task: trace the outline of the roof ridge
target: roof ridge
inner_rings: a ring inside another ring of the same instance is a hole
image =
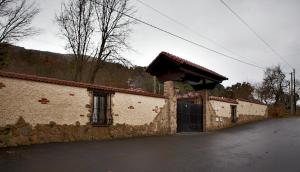
[[[199,68],[203,69],[203,70],[214,74],[224,78],[228,79],[228,78],[214,71],[202,66],[190,61],[175,55],[165,51],[163,51],[159,54],[164,55],[168,56],[166,57],[172,58],[172,59],[177,61],[179,60],[181,63],[193,66],[197,68]],[[175,58],[176,58],[178,59],[174,59]]]

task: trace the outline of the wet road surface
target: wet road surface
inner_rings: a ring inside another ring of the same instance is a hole
[[[164,172],[187,171],[251,171],[300,171],[300,118],[287,118],[283,119],[275,119],[236,127],[215,132],[205,133],[179,134],[174,136],[141,138],[118,140],[91,142],[61,143],[38,145],[8,149],[0,149],[0,172],[8,172],[12,171],[21,172],[126,172],[148,172],[160,171]]]

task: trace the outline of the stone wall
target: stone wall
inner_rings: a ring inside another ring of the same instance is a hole
[[[224,128],[230,127],[237,124],[242,124],[255,121],[262,120],[267,118],[267,106],[265,105],[251,102],[238,100],[237,103],[223,102],[225,101],[210,100],[208,104],[207,119],[206,127],[208,132],[209,131]],[[236,106],[236,110],[237,120],[236,122],[232,122],[231,111],[231,106]]]
[[[246,115],[240,114],[238,118],[238,121],[236,121],[240,124],[242,124],[256,121],[263,120],[267,118],[266,116],[258,115]]]
[[[92,90],[85,88],[75,87],[27,80],[4,77],[0,77],[0,147],[23,145],[42,143],[71,141],[90,140],[97,140],[117,138],[124,138],[138,136],[161,135],[176,133],[176,99],[174,87],[169,87],[168,99],[157,96],[152,96],[138,95],[127,93],[116,92],[112,94],[112,109],[113,125],[100,127],[90,125],[90,116],[92,112],[93,101]]]
[[[90,96],[89,96],[86,88],[81,88],[58,85],[46,83],[29,81],[25,80],[0,77],[0,81],[4,86],[0,88],[0,126],[4,126],[8,124],[15,124],[21,116],[32,125],[41,124],[47,124],[51,121],[61,125],[65,124],[69,125],[74,124],[78,121],[81,124],[85,124],[90,121],[88,115],[90,110],[85,106],[90,103]]]
[[[216,109],[213,105],[215,105],[216,103],[213,104],[212,101],[208,101],[207,105],[207,109],[206,120],[207,118],[206,127],[206,131],[210,131],[218,129],[226,128],[232,126],[232,124],[231,117],[227,115],[229,114],[226,111],[225,115],[220,115],[219,116],[220,112],[217,113],[216,111],[217,107]],[[226,104],[221,103],[224,105],[230,106],[230,103]]]
[[[260,116],[267,116],[267,106],[262,104],[258,104],[256,103],[250,102],[239,100],[237,100],[238,102],[237,114],[239,115],[243,115]]]
[[[211,100],[209,101],[215,112],[217,116],[230,118],[231,116],[231,106],[238,106],[237,104],[225,102],[219,101]]]
[[[126,138],[143,136],[158,135],[165,135],[169,134],[168,130],[157,130],[157,126],[153,123],[145,125],[131,126],[132,125],[121,124],[113,125],[105,127],[95,127],[91,125],[81,125],[78,123],[74,125],[59,125],[51,121],[49,124],[37,124],[35,127],[27,123],[21,116],[15,125],[7,125],[4,127],[0,127],[0,148],[17,146],[24,145],[41,144],[45,143],[60,142],[87,141],[94,140],[103,140],[119,138]]]
[[[265,105],[252,102],[240,100],[238,100],[238,109],[237,107],[238,121],[236,121],[240,124],[247,123],[255,121],[257,121],[265,119],[268,117],[268,113],[267,106]]]
[[[113,120],[114,124],[118,124],[139,125],[150,124],[161,111],[162,109],[165,105],[167,100],[162,98],[150,97],[138,95],[129,94],[121,93],[115,93],[112,97],[112,108]]]
[[[176,134],[177,126],[177,100],[175,88],[174,83],[173,81],[168,81],[164,83],[164,95],[168,100],[166,106],[168,116],[168,120],[169,124],[168,123],[170,133],[174,134],[175,132]]]

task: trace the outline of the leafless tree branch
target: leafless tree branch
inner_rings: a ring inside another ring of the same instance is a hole
[[[118,62],[122,64],[127,65],[132,64],[120,55],[120,53],[122,50],[130,48],[129,43],[128,45],[127,39],[131,31],[130,26],[135,22],[125,16],[128,15],[133,15],[135,12],[133,8],[129,3],[129,0],[93,0],[95,7],[96,16],[97,24],[97,28],[100,32],[99,37],[97,42],[98,52],[97,56],[95,56],[95,63],[91,69],[89,82],[93,83],[95,80],[97,72],[100,68],[104,61],[114,62]]]
[[[62,32],[68,43],[68,48],[71,50],[75,57],[77,67],[81,73],[84,65],[84,61],[91,63],[89,73],[89,77],[88,82],[94,83],[96,75],[99,70],[105,62],[118,62],[124,65],[128,65],[131,63],[120,55],[123,50],[130,48],[127,40],[131,31],[129,26],[134,23],[134,22],[123,14],[133,15],[134,13],[133,7],[129,5],[129,0],[74,0],[76,1],[69,0],[68,5],[63,5],[61,14],[57,18],[57,20]],[[89,59],[83,58],[88,56]],[[86,10],[80,10],[81,8]]]
[[[265,72],[265,76],[262,83],[257,89],[257,93],[261,100],[265,103],[278,105],[279,104],[285,102],[285,93],[288,92],[289,83],[286,78],[286,76],[283,72],[280,66],[276,66],[273,68],[268,68]]]
[[[37,34],[39,30],[31,25],[32,22],[34,17],[39,13],[39,9],[36,4],[37,3],[29,3],[25,0],[0,0],[0,43],[7,42],[11,42],[18,41],[23,38]]]
[[[67,40],[66,48],[72,52],[74,56],[75,67],[75,71],[74,80],[77,81],[82,81],[82,73],[84,66],[88,61],[90,57],[94,52],[92,46],[93,42],[92,38],[94,33],[93,18],[93,6],[91,0],[78,0],[74,1],[72,0],[67,3],[63,3],[61,7],[61,12],[56,16],[56,20],[60,28],[60,32],[61,36]]]

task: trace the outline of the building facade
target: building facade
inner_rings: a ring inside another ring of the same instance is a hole
[[[139,90],[116,88],[97,85],[22,74],[0,71],[0,147],[4,147],[55,142],[64,142],[86,140],[96,140],[133,137],[140,136],[163,135],[174,134],[178,132],[195,132],[208,131],[232,126],[236,124],[265,119],[267,115],[267,106],[245,100],[235,100],[217,97],[209,97],[207,91],[228,78],[217,73],[168,53],[162,52],[149,66],[146,71],[153,75],[158,77],[159,81],[164,83],[164,96]],[[174,81],[190,83],[196,92],[185,95],[177,95],[175,90]]]

